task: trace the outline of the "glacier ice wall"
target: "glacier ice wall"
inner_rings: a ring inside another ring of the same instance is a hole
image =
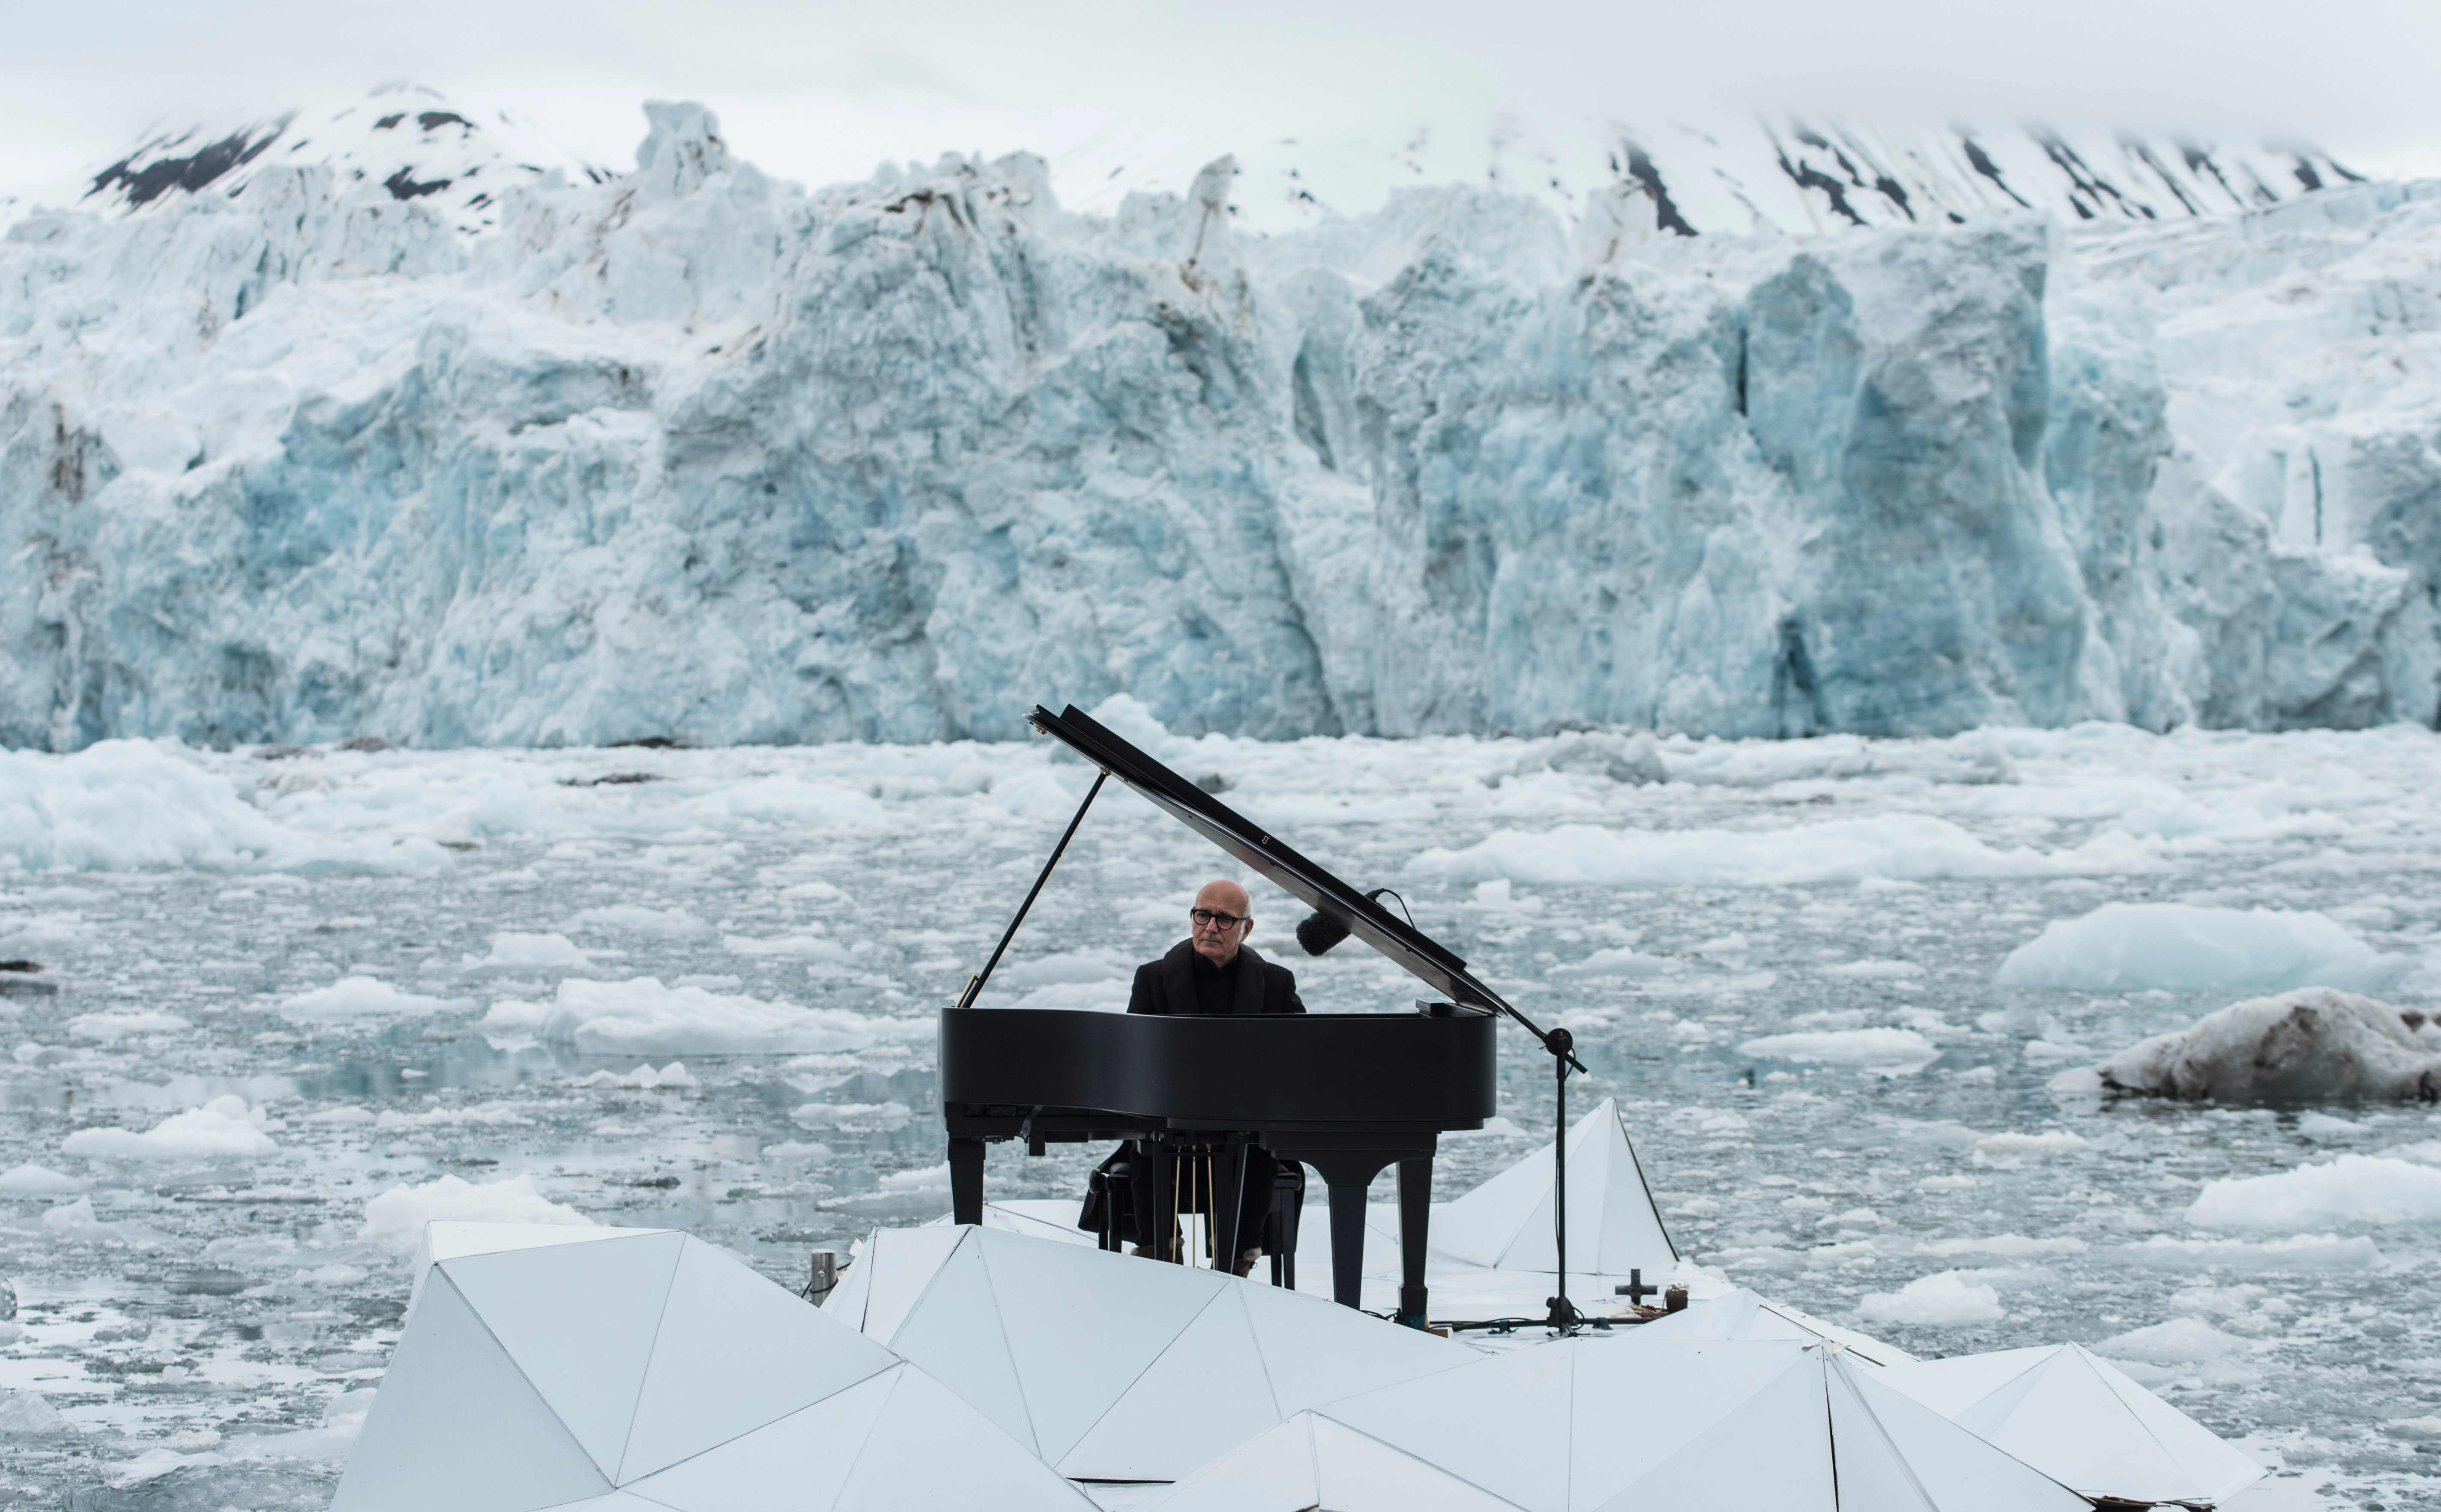
[[[2435,718],[2441,483],[2436,188],[2364,185],[2239,219],[2101,235],[2024,221],[1793,239],[1657,236],[1649,204],[1612,195],[1569,227],[1533,205],[1479,190],[1414,190],[1372,216],[1266,239],[1233,232],[1225,161],[1179,195],[1136,195],[1110,218],[1063,213],[1035,159],[947,160],[809,195],[735,160],[700,106],[655,105],[636,171],[608,184],[512,186],[484,236],[316,168],[262,169],[234,192],[126,221],[46,212],[9,227],[0,263],[0,742],[66,749],[119,734],[225,744],[376,733],[416,745],[1007,737],[1030,702],[1132,693],[1179,731],[1400,733],[1623,724],[1724,735],[1943,732],[1994,722],[2349,726]]]

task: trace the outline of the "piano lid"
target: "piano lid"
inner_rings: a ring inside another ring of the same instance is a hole
[[[1028,721],[1311,908],[1347,927],[1350,932],[1455,1003],[1514,1016],[1516,1011],[1467,972],[1463,960],[1315,863],[1071,705],[1058,715],[1038,705]]]

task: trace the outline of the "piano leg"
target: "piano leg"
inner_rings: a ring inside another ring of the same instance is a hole
[[[954,1223],[979,1226],[983,1220],[985,1143],[978,1138],[952,1136],[948,1143],[948,1159],[949,1166]]]
[[[1351,1308],[1361,1308],[1361,1286],[1365,1232],[1366,1201],[1369,1180],[1349,1182],[1333,1179],[1329,1182],[1334,1301]]]
[[[1427,1326],[1427,1293],[1425,1272],[1432,1168],[1430,1156],[1399,1161],[1398,1178],[1402,1269],[1402,1279],[1396,1322],[1419,1330]]]
[[[1217,1145],[1210,1159],[1212,1198],[1208,1228],[1213,1239],[1213,1263],[1216,1269],[1233,1272],[1240,1248],[1239,1228],[1244,1197],[1247,1146],[1243,1143],[1230,1142]]]

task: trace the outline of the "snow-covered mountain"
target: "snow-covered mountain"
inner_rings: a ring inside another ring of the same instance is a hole
[[[545,182],[604,182],[612,175],[556,146],[539,128],[505,110],[461,110],[437,90],[392,82],[357,97],[220,128],[192,125],[154,134],[130,153],[98,171],[78,207],[103,212],[175,211],[199,195],[235,196],[269,169],[308,165],[328,169],[339,188],[376,187],[400,202],[424,201],[462,231],[477,232],[496,225],[499,194],[513,185]]]
[[[135,732],[221,743],[376,733],[418,744],[1013,736],[1030,702],[1132,693],[1173,727],[1273,736],[1630,724],[1725,734],[1948,730],[1985,722],[2348,726],[2434,717],[2441,692],[2434,586],[2441,561],[2441,185],[2356,184],[2308,154],[2322,186],[2252,209],[2172,216],[2173,165],[2158,189],[2074,154],[2121,209],[2040,214],[2030,164],[1978,135],[1999,178],[1852,134],[1802,161],[1901,186],[1842,194],[1859,220],[1773,210],[1715,225],[1700,158],[1649,153],[1686,235],[1631,159],[1559,214],[1530,194],[1443,184],[1271,235],[1250,229],[1248,176],[1216,161],[1181,193],[1130,193],[1103,215],[1063,210],[1040,160],[943,161],[808,194],[738,162],[700,107],[655,105],[636,170],[606,182],[523,172],[486,201],[395,193],[381,156],[346,170],[265,149],[193,191],[21,218],[0,250],[0,740],[63,747]]]
[[[1822,118],[1734,119],[1710,125],[1507,117],[1478,134],[1441,129],[1372,141],[1345,136],[1253,139],[1102,137],[1057,157],[1057,182],[1084,207],[1114,207],[1126,192],[1171,189],[1203,160],[1230,152],[1241,167],[1232,203],[1241,225],[1273,233],[1312,226],[1334,215],[1371,211],[1394,189],[1442,183],[1468,184],[1538,201],[1565,219],[1580,214],[1588,196],[1625,186],[1652,198],[1660,223],[1677,234],[1811,233],[1856,225],[1938,226],[2038,210],[2065,222],[2173,222],[2262,208],[2365,179],[2317,146],[1993,123],[1901,129]]]

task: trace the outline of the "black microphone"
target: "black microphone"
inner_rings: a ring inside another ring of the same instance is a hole
[[[1320,957],[1347,938],[1351,930],[1347,923],[1317,910],[1311,913],[1296,926],[1294,933],[1301,947],[1311,956]],[[1375,901],[1390,889],[1376,889],[1365,894],[1368,901]]]

